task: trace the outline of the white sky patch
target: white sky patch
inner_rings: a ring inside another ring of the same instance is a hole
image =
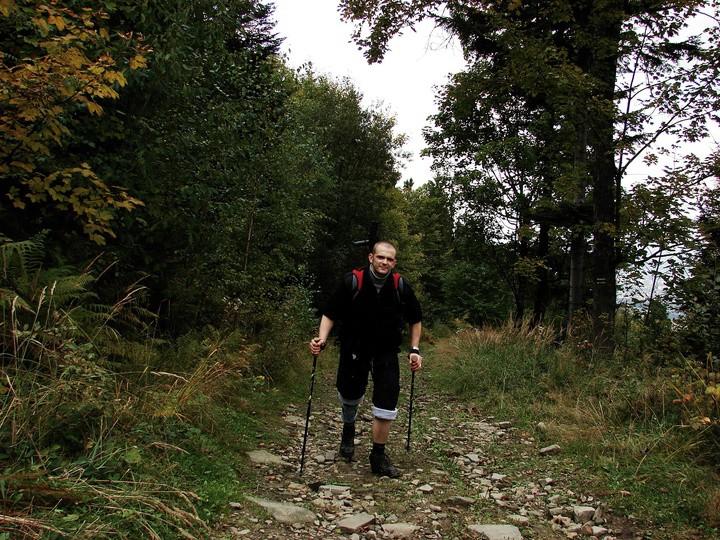
[[[390,42],[390,49],[382,63],[368,65],[362,53],[351,40],[353,25],[341,22],[336,0],[272,0],[275,7],[276,31],[284,40],[282,48],[293,68],[310,62],[316,72],[335,78],[349,78],[364,95],[364,106],[379,105],[397,120],[396,133],[407,135],[405,150],[412,154],[402,170],[402,181],[412,178],[416,186],[431,179],[431,160],[418,155],[425,145],[421,130],[428,124],[427,117],[438,111],[435,104],[436,86],[446,83],[449,75],[457,72],[466,67],[458,41],[448,39],[447,33],[433,28],[432,22],[426,21],[418,25],[415,32],[408,30]]]

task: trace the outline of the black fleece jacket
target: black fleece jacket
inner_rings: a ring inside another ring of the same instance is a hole
[[[363,286],[353,300],[353,295],[351,273],[346,274],[322,313],[340,326],[341,351],[359,353],[398,352],[402,339],[402,334],[405,324],[411,325],[422,321],[421,307],[412,289],[405,279],[402,294],[395,290],[393,276],[388,276],[382,289],[377,293],[369,273],[369,267],[364,268]]]

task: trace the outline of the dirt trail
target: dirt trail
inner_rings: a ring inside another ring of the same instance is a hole
[[[249,500],[236,501],[227,520],[217,530],[216,538],[298,539],[439,538],[455,539],[474,538],[508,539],[525,538],[644,538],[629,521],[608,511],[602,501],[577,490],[579,470],[575,470],[551,450],[546,455],[539,452],[546,443],[535,440],[532,435],[513,426],[512,419],[486,417],[473,405],[430,390],[426,380],[433,376],[432,367],[417,377],[411,452],[405,452],[409,374],[405,371],[399,411],[388,446],[388,453],[404,474],[400,479],[378,478],[370,473],[368,461],[371,419],[367,400],[360,409],[355,460],[350,465],[336,457],[341,427],[340,414],[331,371],[319,373],[315,388],[304,476],[298,477],[306,403],[288,405],[284,418],[288,435],[286,444],[257,445],[285,463],[260,465],[263,480],[255,495],[269,501],[302,507],[283,523]],[[343,520],[353,516],[358,518],[357,528]],[[478,532],[481,525],[501,526]],[[318,486],[337,486],[327,489]]]

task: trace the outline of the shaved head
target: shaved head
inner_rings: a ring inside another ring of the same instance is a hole
[[[373,254],[377,253],[378,248],[382,247],[391,249],[397,252],[397,248],[396,247],[392,242],[384,240],[376,242],[373,246],[372,252]]]

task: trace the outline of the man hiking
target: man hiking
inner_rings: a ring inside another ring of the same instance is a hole
[[[372,431],[373,445],[369,458],[372,472],[381,476],[397,477],[401,474],[384,452],[391,424],[397,415],[397,405],[400,388],[398,355],[400,349],[404,324],[408,323],[410,331],[410,348],[408,354],[410,369],[415,372],[423,366],[419,348],[422,328],[422,314],[418,300],[406,281],[393,271],[397,263],[395,246],[386,240],[375,243],[368,257],[370,265],[347,274],[323,311],[318,334],[309,344],[312,355],[318,355],[324,348],[329,334],[335,323],[340,322],[340,354],[336,385],[342,408],[343,429],[339,454],[349,462],[354,454],[355,422],[359,405],[363,400],[370,372],[373,380],[372,406],[373,420]]]

